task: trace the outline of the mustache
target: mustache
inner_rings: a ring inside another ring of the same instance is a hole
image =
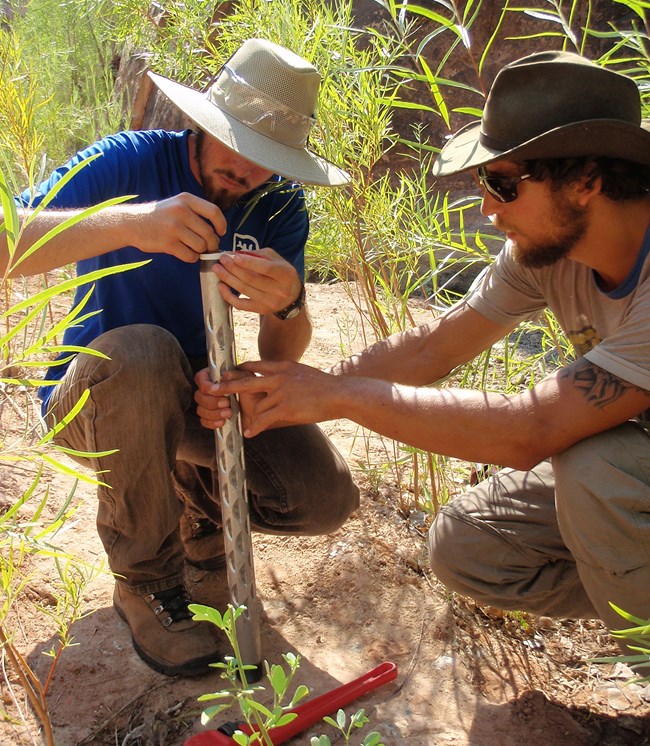
[[[230,181],[234,182],[247,189],[249,186],[247,181],[245,178],[236,176],[232,171],[225,169],[213,169],[213,173],[218,174],[223,176]]]
[[[498,230],[503,233],[507,233],[513,229],[513,227],[506,224],[502,222],[498,216],[489,216],[493,226]]]

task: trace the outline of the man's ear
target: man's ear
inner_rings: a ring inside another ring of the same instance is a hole
[[[582,206],[586,207],[593,198],[601,194],[602,186],[602,179],[597,171],[596,164],[592,163],[587,165],[583,174],[569,185],[573,198]]]

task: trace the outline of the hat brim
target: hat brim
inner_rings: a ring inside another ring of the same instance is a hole
[[[230,149],[259,166],[281,176],[307,185],[326,186],[344,186],[352,180],[347,172],[330,162],[306,149],[293,148],[257,132],[224,112],[208,100],[204,94],[150,71],[148,75],[160,90],[166,96],[200,128]]]
[[[563,158],[587,156],[616,158],[650,166],[650,125],[645,121],[641,127],[621,120],[603,119],[571,123],[551,130],[510,149],[498,150],[487,147],[480,142],[480,122],[470,124],[455,134],[443,148],[433,165],[433,176],[447,176],[456,174],[500,160],[518,161],[547,158]]]

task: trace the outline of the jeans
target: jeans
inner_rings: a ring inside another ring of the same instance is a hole
[[[89,454],[75,459],[95,471],[101,481],[98,490],[97,528],[112,570],[130,590],[146,595],[183,583],[184,558],[178,526],[187,500],[193,510],[219,523],[220,513],[216,476],[215,434],[200,425],[193,406],[194,368],[174,337],[160,327],[143,324],[122,327],[104,333],[89,346],[103,355],[78,354],[50,398],[47,415],[48,426],[64,418],[87,388],[91,394],[82,410],[56,437],[57,444]],[[277,428],[245,441],[245,460],[251,527],[267,533],[304,535],[329,533],[339,528],[359,504],[359,492],[342,457],[316,425]]]
[[[650,617],[650,438],[642,427],[631,422],[585,439],[528,472],[505,469],[441,509],[429,532],[429,550],[433,570],[445,585],[482,603],[509,610],[529,611],[536,614],[576,618],[601,618],[610,629],[623,629],[633,626],[611,608],[610,603],[644,620]]]

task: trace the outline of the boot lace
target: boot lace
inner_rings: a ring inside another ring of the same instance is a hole
[[[178,621],[188,620],[192,618],[192,614],[188,608],[191,600],[187,591],[184,586],[180,585],[173,588],[157,592],[146,597],[147,602],[151,605],[155,614],[159,616],[165,611],[168,616],[160,621],[166,627]]]

